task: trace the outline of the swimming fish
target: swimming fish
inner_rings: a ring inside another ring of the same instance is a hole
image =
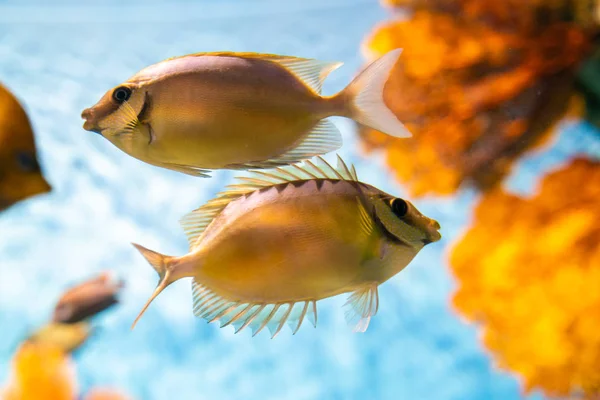
[[[118,391],[112,389],[104,388],[93,388],[87,392],[85,396],[82,400],[132,400],[131,398],[126,396]]]
[[[394,197],[358,180],[354,167],[350,168],[339,158],[337,170],[320,157],[314,162],[307,160],[303,166],[296,164],[267,171],[256,170],[201,207],[182,218],[181,222],[190,243],[190,253],[180,257],[164,255],[134,244],[160,276],[159,284],[133,324],[137,323],[151,302],[170,284],[185,277],[192,277],[193,305],[194,314],[211,322],[219,320],[222,327],[233,323],[237,332],[250,325],[254,335],[267,326],[274,338],[287,321],[295,334],[306,317],[316,326],[318,300],[345,293],[351,293],[347,303],[346,320],[358,331],[364,332],[378,308],[378,286],[402,270],[424,246],[440,239],[439,224],[423,215],[408,201]]]
[[[145,68],[122,84],[108,91],[95,106],[82,111],[83,129],[99,133],[124,152],[149,164],[196,176],[207,176],[210,169],[261,169],[290,164],[338,149],[343,142],[340,133],[327,118],[333,116],[348,117],[362,124],[396,137],[412,136],[383,101],[383,88],[402,51],[397,48],[372,63],[344,89],[331,97],[321,96],[322,83],[329,73],[339,67],[341,63],[268,54],[224,52],[202,53],[173,58]]]
[[[36,154],[36,149],[32,127],[25,111],[15,96],[0,84],[0,211],[5,209],[20,201],[33,196],[51,191],[50,186],[44,178]]]
[[[59,349],[65,353],[71,353],[83,345],[91,335],[93,331],[89,323],[84,321],[76,323],[69,324],[50,322],[40,328],[27,338],[27,342],[35,343],[41,345],[50,346]]]
[[[61,297],[55,307],[52,321],[59,323],[74,323],[82,321],[97,314],[118,303],[117,296],[124,285],[122,281],[114,279],[110,274],[105,272],[101,274],[97,277],[82,283],[66,291]]]

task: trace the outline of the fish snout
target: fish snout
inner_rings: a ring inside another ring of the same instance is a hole
[[[87,108],[82,112],[81,116],[85,121],[83,125],[83,129],[89,131],[97,133],[101,133],[101,131],[99,127],[95,118],[93,109],[89,108]]]
[[[429,225],[428,234],[430,242],[436,242],[440,240],[442,236],[440,232],[439,231],[441,227],[439,223],[435,220],[431,219]]]
[[[424,225],[424,232],[426,237],[422,241],[424,245],[426,245],[435,242],[439,241],[441,238],[441,234],[438,230],[441,228],[439,223],[435,220],[426,217],[426,222]]]

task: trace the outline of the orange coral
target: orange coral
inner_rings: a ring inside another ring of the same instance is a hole
[[[426,9],[440,12],[459,13],[465,18],[476,20],[484,19],[495,26],[507,26],[512,28],[516,27],[526,30],[534,28],[538,23],[539,18],[554,22],[563,19],[566,15],[571,17],[579,26],[590,27],[598,24],[598,16],[599,2],[595,0],[509,0],[497,1],[475,0],[382,0],[382,4],[392,7],[409,7],[413,9]]]
[[[550,128],[567,112],[572,93],[573,71],[588,49],[588,37],[579,27],[563,21],[526,30],[516,23],[512,29],[494,27],[485,18],[476,19],[440,12],[417,10],[411,19],[381,25],[365,43],[365,54],[374,59],[394,48],[405,48],[401,60],[392,72],[384,93],[385,101],[413,133],[414,138],[399,140],[390,138],[371,130],[361,131],[366,149],[385,147],[388,163],[400,181],[405,182],[414,196],[428,193],[449,194],[455,191],[463,181],[469,181],[481,188],[493,187],[506,174],[515,158],[547,137]],[[528,16],[533,20],[531,4],[515,5],[510,8],[511,15]],[[480,2],[464,0],[462,6],[487,4],[496,13],[502,13],[492,7],[492,3],[506,11],[502,2]]]
[[[581,394],[590,399],[600,396],[600,314],[600,208],[600,162],[580,158],[574,160],[567,166],[545,177],[540,190],[533,198],[525,199],[497,190],[486,194],[476,209],[473,226],[452,251],[450,263],[460,285],[453,300],[457,309],[470,319],[482,323],[484,344],[495,354],[500,366],[516,372],[523,377],[526,391],[539,387],[549,396],[563,396]]]
[[[6,390],[2,395],[3,400],[41,400],[45,399],[60,400],[73,400],[77,394],[74,368],[68,356],[56,347],[25,342],[16,353],[13,362],[13,371],[14,377]]]

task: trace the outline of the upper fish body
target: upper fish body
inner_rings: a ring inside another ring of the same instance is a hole
[[[155,293],[142,311],[169,284],[184,277],[194,277],[194,314],[210,320],[221,320],[223,325],[234,324],[240,330],[249,325],[256,333],[266,326],[276,334],[286,321],[298,329],[304,318],[316,320],[316,301],[343,293],[351,292],[349,318],[359,331],[365,331],[371,316],[376,313],[378,304],[377,287],[403,269],[426,244],[439,240],[439,224],[419,213],[413,205],[358,181],[355,174],[342,163],[337,171],[323,161],[322,167],[307,161],[304,167],[279,168],[273,172],[255,171],[255,177],[242,178],[243,184],[237,185],[181,220],[190,242],[190,252],[182,257],[164,256],[136,245],[161,276],[161,280]]]
[[[169,59],[144,69],[122,84],[107,92],[95,106],[82,112],[85,129],[98,132],[126,153],[148,163],[194,175],[205,176],[208,169],[263,168],[292,163],[337,149],[341,146],[341,137],[334,125],[324,119],[331,116],[344,116],[396,136],[411,136],[383,102],[383,87],[400,54],[400,50],[394,50],[373,63],[345,89],[331,97],[320,96],[322,83],[327,75],[342,64],[270,54],[223,52],[217,53],[202,53]]]
[[[37,159],[34,135],[29,119],[25,111],[14,95],[0,84],[0,211],[16,203],[29,197],[50,191],[51,187],[44,178]]]

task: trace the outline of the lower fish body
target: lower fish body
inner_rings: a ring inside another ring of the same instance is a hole
[[[347,317],[357,330],[364,331],[378,307],[378,286],[402,270],[427,243],[439,240],[438,224],[420,214],[413,206],[401,199],[395,199],[371,186],[358,182],[350,171],[344,176],[339,171],[319,169],[317,173],[299,167],[295,170],[277,169],[273,172],[255,172],[256,176],[245,180],[246,185],[237,185],[181,220],[190,242],[190,253],[180,257],[165,256],[138,245],[138,249],[157,271],[161,279],[159,286],[142,311],[141,316],[150,303],[166,286],[184,277],[193,277],[194,314],[210,321],[221,321],[223,327],[232,323],[238,331],[248,326],[256,333],[267,326],[275,336],[287,322],[295,332],[306,318],[316,323],[316,301],[343,293],[351,293]],[[312,179],[295,179],[299,171],[313,175]]]

